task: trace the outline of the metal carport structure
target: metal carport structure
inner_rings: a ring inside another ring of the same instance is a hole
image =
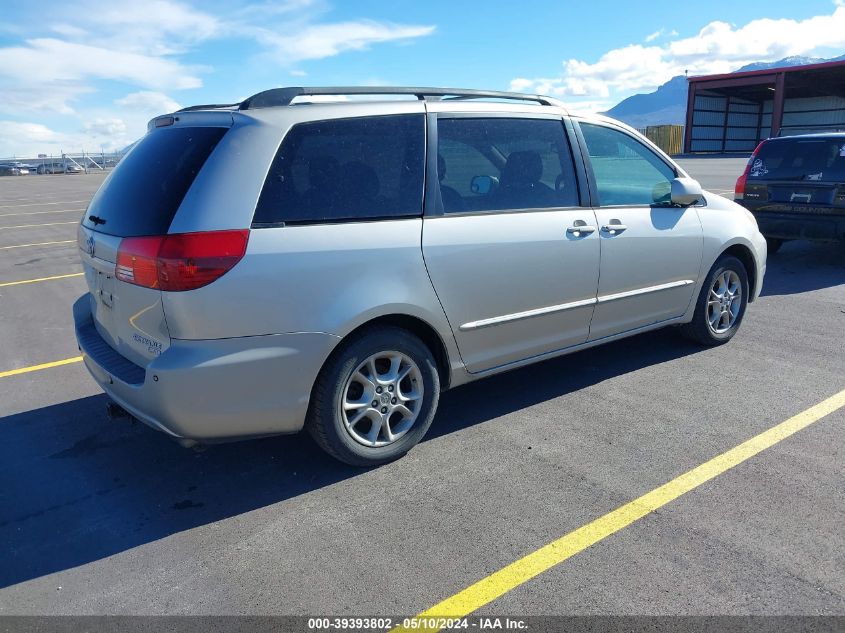
[[[762,139],[771,137],[825,131],[845,131],[845,60],[815,64],[707,76],[689,77],[689,82],[684,147],[684,153],[750,153]]]

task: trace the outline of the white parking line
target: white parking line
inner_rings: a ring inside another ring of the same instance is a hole
[[[5,246],[0,247],[0,250],[5,250],[21,248],[28,247],[33,247],[53,245],[66,244],[74,243],[78,240],[64,240],[60,241],[53,241],[37,243],[32,243],[15,245]]]
[[[43,206],[54,205],[67,204],[86,203],[90,202],[90,198],[85,200],[62,201],[54,202],[47,202],[24,204],[4,205],[0,205],[0,208],[13,208],[35,206]]]
[[[76,209],[53,210],[48,211],[32,212],[8,213],[0,214],[0,217],[20,216],[29,215],[45,214],[58,213],[75,212],[84,211],[86,208],[74,208]]]
[[[8,229],[27,228],[45,226],[63,225],[72,224],[78,224],[78,221],[74,221],[62,222],[49,223],[37,224],[17,225],[11,226],[0,226],[0,230]]]

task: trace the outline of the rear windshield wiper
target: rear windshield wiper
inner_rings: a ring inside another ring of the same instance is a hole
[[[99,217],[95,215],[89,215],[87,219],[96,225],[101,225],[106,223],[106,220]]]

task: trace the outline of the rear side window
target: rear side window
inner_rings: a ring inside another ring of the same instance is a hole
[[[748,181],[763,181],[780,180],[803,181],[845,182],[845,138],[829,139],[818,138],[814,139],[788,139],[765,142],[757,152],[748,174]]]
[[[612,128],[590,124],[581,123],[580,125],[589,154],[598,192],[600,206],[671,204],[671,182],[676,176],[675,171],[655,154],[651,149],[633,137],[623,132]]]
[[[166,234],[180,204],[199,171],[228,128],[210,127],[173,127],[153,131],[141,139],[118,164],[91,201],[83,221],[86,227],[116,236],[138,236]]]
[[[443,118],[438,119],[438,177],[443,207],[445,213],[546,208],[577,206],[579,202],[573,163],[562,121],[558,119],[484,118]]]
[[[420,216],[422,212],[425,132],[424,116],[420,114],[326,120],[295,125],[284,139],[271,167],[259,200],[253,222],[255,226],[289,223],[333,222],[398,217]]]

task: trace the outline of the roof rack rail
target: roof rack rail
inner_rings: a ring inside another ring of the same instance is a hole
[[[239,109],[243,110],[290,105],[296,97],[322,95],[411,95],[420,100],[461,99],[478,99],[482,98],[510,100],[533,101],[543,105],[561,105],[555,99],[539,95],[509,92],[427,87],[390,87],[379,86],[375,87],[287,87],[271,89],[257,93],[240,103]]]
[[[191,111],[212,109],[233,107],[241,105],[240,103],[236,102],[237,103],[225,104],[206,104],[190,106],[179,109],[177,112],[187,112]]]

